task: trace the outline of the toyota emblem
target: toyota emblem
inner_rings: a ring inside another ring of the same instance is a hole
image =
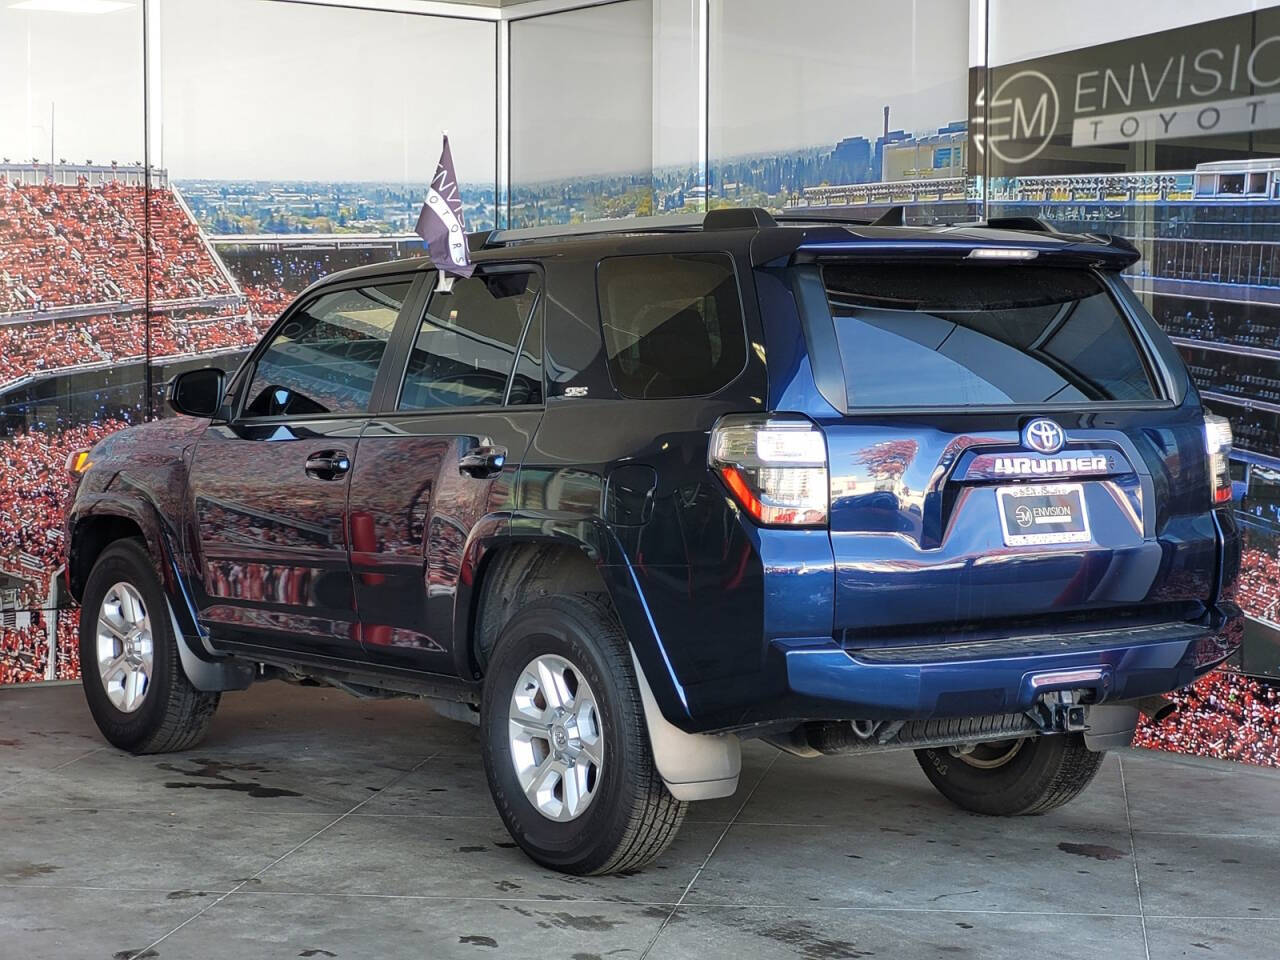
[[[1044,418],[1032,419],[1023,429],[1023,445],[1044,454],[1052,454],[1057,452],[1063,447],[1065,440],[1064,432],[1058,424],[1051,420]]]

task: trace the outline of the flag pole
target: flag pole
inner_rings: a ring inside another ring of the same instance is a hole
[[[447,129],[442,128],[441,155],[416,224],[414,230],[426,242],[430,258],[438,269],[437,292],[448,292],[455,276],[470,277],[475,269],[469,257],[463,201],[452,157]]]

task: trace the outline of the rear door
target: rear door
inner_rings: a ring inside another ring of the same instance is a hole
[[[1185,619],[1199,615],[1212,594],[1217,538],[1210,505],[1203,413],[1182,372],[1161,361],[1156,330],[1143,325],[1114,287],[1120,281],[1088,269],[1007,264],[836,261],[805,267],[802,283],[819,284],[826,321],[834,325],[834,349],[824,356],[812,350],[816,375],[837,373],[841,415],[823,418],[831,470],[831,536],[837,569],[836,628],[852,643],[896,643],[1024,628],[1034,631],[1120,618]]]
[[[461,579],[469,575],[464,555],[471,537],[489,538],[505,534],[516,472],[540,420],[543,407],[541,274],[534,266],[481,267],[472,278],[454,280],[450,289],[435,288],[423,312],[406,320],[405,344],[380,410],[363,431],[350,494],[353,577],[366,657],[379,663],[450,675],[467,673],[466,651],[453,648],[454,601]]]

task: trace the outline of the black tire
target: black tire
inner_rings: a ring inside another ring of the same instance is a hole
[[[570,874],[595,875],[637,869],[658,857],[672,842],[683,820],[687,805],[672,798],[656,769],[628,644],[608,604],[595,596],[559,595],[530,603],[506,625],[493,652],[484,681],[481,723],[484,763],[494,802],[511,836],[531,859],[546,867]],[[522,790],[513,763],[508,730],[510,705],[517,683],[528,665],[544,654],[561,657],[578,669],[594,694],[599,714],[604,757],[591,801],[577,818],[559,823],[540,812]]]
[[[978,762],[996,762],[1013,743],[1020,743],[1018,750],[997,766],[980,767],[960,756],[952,755],[948,748],[931,748],[914,751],[926,775],[939,792],[961,808],[980,814],[995,816],[1038,815],[1065,804],[1082,792],[1098,773],[1105,753],[1088,750],[1080,733],[1025,738],[1020,741],[1002,741],[997,744],[979,744],[971,757]]]
[[[144,545],[137,539],[125,539],[110,544],[98,558],[88,578],[83,596],[79,635],[82,682],[90,711],[103,736],[113,745],[136,754],[164,753],[189,749],[205,738],[221,695],[198,691],[192,686],[183,671],[164,594]],[[102,683],[97,650],[97,621],[103,600],[115,584],[129,583],[140,595],[148,617],[152,642],[152,672],[139,706],[127,712],[113,704]]]

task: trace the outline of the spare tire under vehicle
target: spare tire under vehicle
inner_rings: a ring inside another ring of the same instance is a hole
[[[1069,802],[1085,789],[1098,773],[1105,753],[1088,750],[1080,733],[1039,736],[977,744],[968,752],[947,748],[928,748],[914,751],[926,775],[938,791],[958,806],[976,813],[995,816],[1012,816],[1041,814]]]

